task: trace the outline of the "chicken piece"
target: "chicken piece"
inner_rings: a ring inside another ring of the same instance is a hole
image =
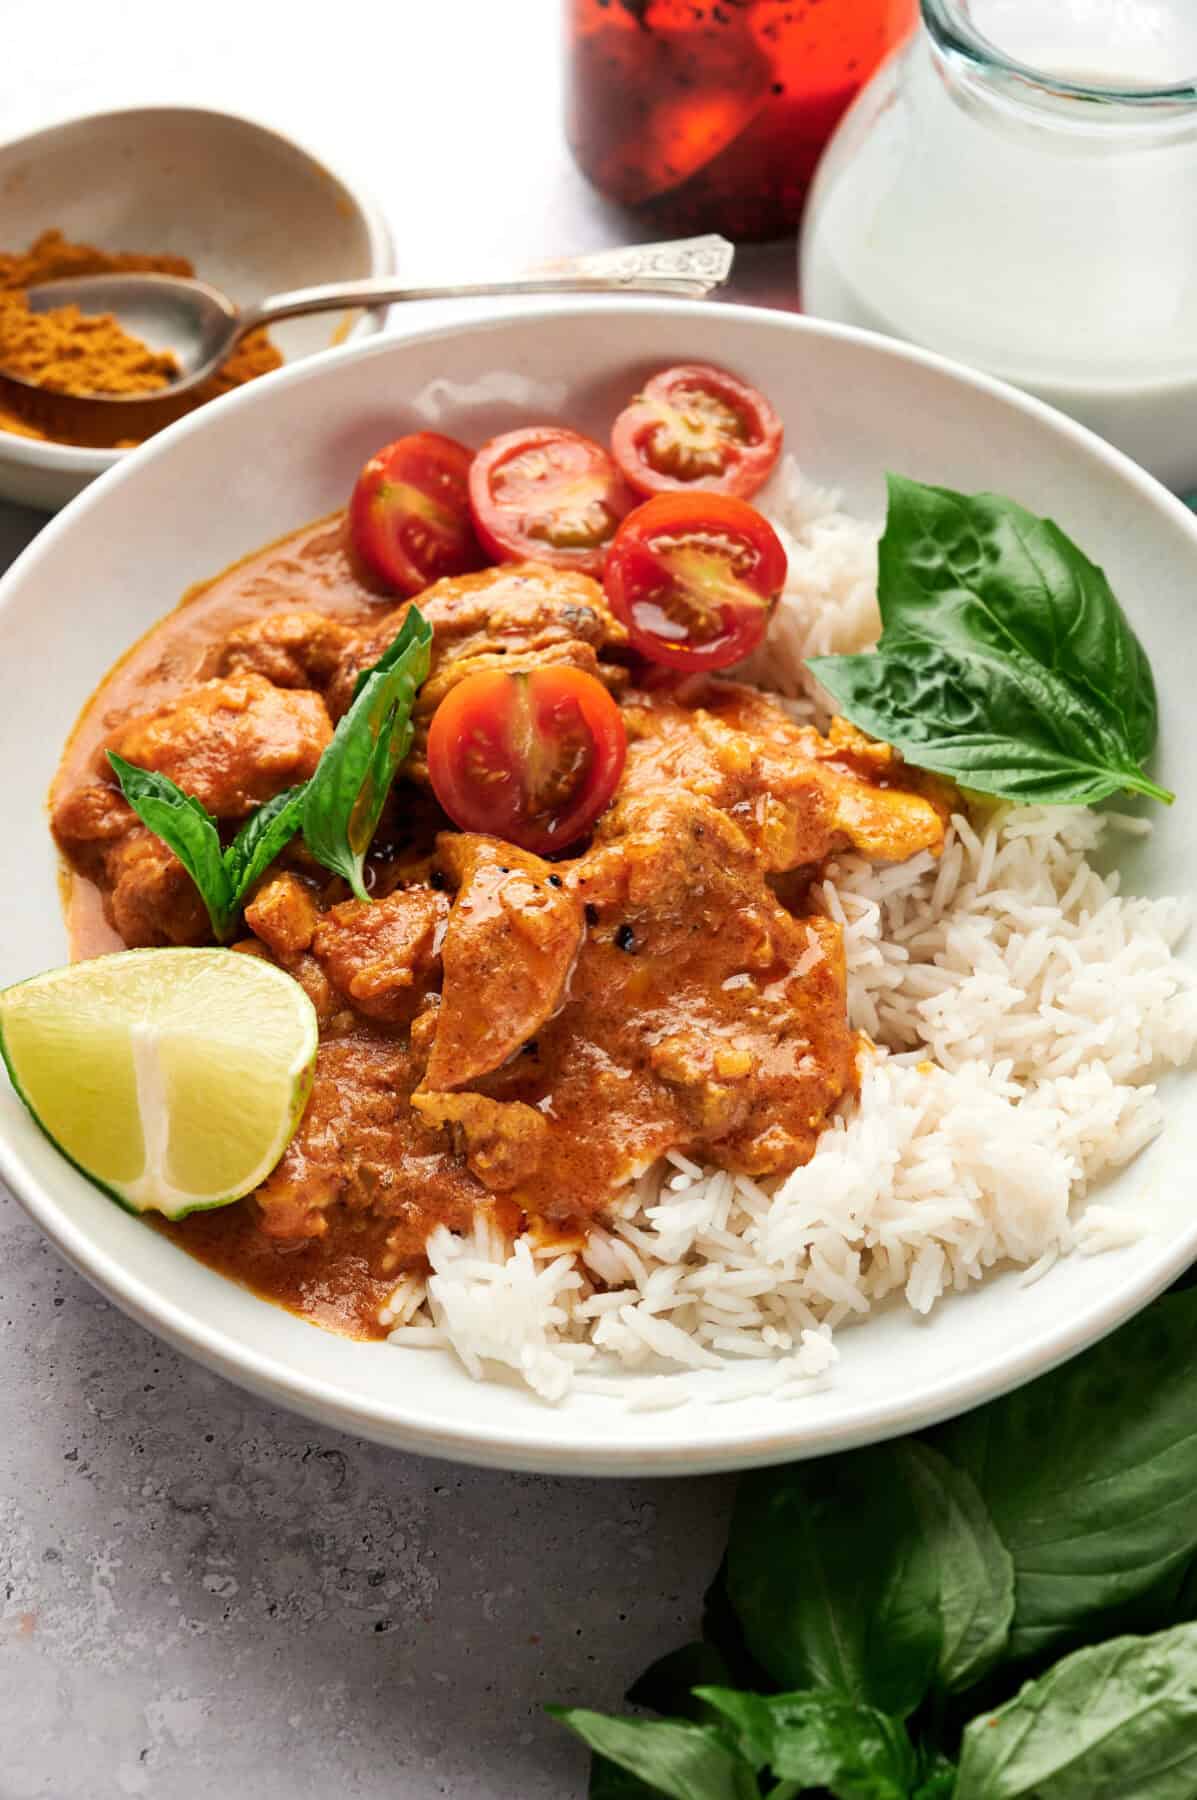
[[[345,1014],[342,998],[333,988],[320,966],[306,950],[285,956],[275,954],[261,938],[252,936],[234,943],[231,947],[237,953],[251,955],[285,969],[303,988],[312,1002],[321,1034],[331,1031],[339,1017],[353,1017]]]
[[[98,782],[73,791],[55,806],[51,825],[58,845],[74,869],[100,888],[107,920],[130,948],[207,943],[211,939],[211,926],[203,901],[183,866],[162,841],[140,824],[135,813],[116,788]]]
[[[282,963],[310,948],[320,914],[313,892],[297,874],[284,871],[267,878],[259,887],[244,911],[245,922]]]
[[[700,678],[630,695],[622,707],[629,738],[628,761],[618,801],[599,829],[605,841],[621,836],[626,807],[669,786],[706,797],[736,822],[753,843],[768,870],[779,872],[818,862],[832,852],[850,847],[877,859],[899,861],[923,850],[940,851],[952,793],[947,784],[907,768],[889,746],[874,745],[839,720],[826,740],[812,726],[796,723],[767,695],[733,682]]]
[[[357,634],[350,626],[337,619],[310,609],[291,612],[270,612],[232,631],[225,643],[216,671],[221,674],[256,673],[279,688],[323,689]]]
[[[444,834],[438,841],[438,862],[458,888],[444,937],[442,999],[424,1087],[438,1091],[460,1087],[501,1066],[560,1008],[585,930],[581,903],[549,864],[506,843],[472,834]]]
[[[211,923],[200,894],[181,863],[160,839],[140,825],[126,834],[112,849],[106,862],[102,888],[106,916],[129,948],[169,945],[199,945],[212,941]]]
[[[106,746],[136,765],[165,774],[218,818],[239,819],[289,786],[309,778],[331,736],[331,725],[323,701],[313,692],[278,689],[259,674],[247,673],[206,682],[153,712],[128,721],[111,735]],[[97,761],[107,768],[103,751]]]
[[[440,968],[440,948],[450,904],[445,894],[425,885],[398,889],[377,901],[365,903],[354,900],[335,906],[320,918],[311,941],[314,955],[332,983],[360,1014],[390,1023],[408,1022],[426,995]]]
[[[820,743],[819,754],[836,829],[843,833],[851,847],[874,860],[898,862],[925,848],[937,854],[942,849],[946,824],[960,804],[959,793],[947,779],[907,765],[898,751],[888,744],[869,738],[847,720],[837,717],[831,720],[826,740]],[[928,808],[939,820],[939,834],[932,839]]]
[[[71,791],[55,804],[51,818],[52,831],[61,851],[80,874],[97,883],[102,881],[109,853],[130,831],[140,829],[137,816],[116,787],[107,783],[94,783]]]
[[[431,1090],[434,1064],[411,1104],[464,1134],[469,1165],[482,1183],[540,1217],[564,1221],[601,1213],[612,1196],[671,1147],[757,1176],[787,1171],[808,1158],[828,1117],[854,1083],[856,1040],[847,1023],[845,968],[839,930],[828,920],[797,920],[776,902],[749,838],[709,801],[671,788],[627,805],[622,836],[557,869],[566,891],[581,903],[588,924],[563,1001],[538,1027],[523,1053],[449,1093]],[[459,1103],[475,1098],[496,1102],[501,1110],[466,1111]]]
[[[605,677],[608,672],[598,661],[600,651],[624,646],[627,634],[608,609],[601,587],[587,575],[521,562],[441,580],[418,596],[417,605],[434,630],[431,672],[417,699],[417,719],[426,721],[452,685],[478,668],[497,666],[525,667],[563,661]],[[400,628],[408,610],[407,604],[382,616],[375,627],[360,635],[344,656],[328,687],[328,708],[335,719],[349,707],[358,674],[379,659]]]
[[[418,1071],[407,1049],[389,1038],[352,1037],[321,1042],[312,1092],[300,1126],[277,1167],[255,1193],[262,1232],[275,1241],[301,1243],[327,1233],[329,1208],[336,1206],[393,1220],[390,1243],[400,1261],[421,1262],[427,1234],[440,1222],[459,1232],[470,1228],[476,1206],[485,1204],[487,1196],[462,1162],[445,1156],[442,1134],[407,1103]]]
[[[464,1141],[467,1166],[490,1193],[505,1194],[521,1186],[526,1192],[537,1171],[549,1134],[549,1124],[539,1111],[519,1101],[499,1102],[480,1094],[415,1091],[410,1104],[430,1124],[448,1126]]]
[[[669,1089],[679,1131],[671,1145],[756,1176],[783,1172],[808,1160],[832,1110],[854,1086],[856,1041],[847,1021],[846,970],[839,926],[825,919],[795,919],[771,894],[750,840],[707,801],[668,793],[631,804],[624,816],[624,838],[575,865],[574,881],[599,916],[579,964],[574,990],[590,1017],[580,1029],[603,1035],[613,1060],[636,1067],[635,1038],[655,1078]],[[605,919],[621,918],[608,945],[603,945]]]

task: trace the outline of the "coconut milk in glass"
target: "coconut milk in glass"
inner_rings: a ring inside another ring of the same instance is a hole
[[[1176,488],[1197,486],[1197,0],[922,0],[923,27],[903,54],[885,65],[845,117],[815,180],[801,252],[802,303],[811,313],[884,331],[963,360],[1035,393],[1103,433]]]

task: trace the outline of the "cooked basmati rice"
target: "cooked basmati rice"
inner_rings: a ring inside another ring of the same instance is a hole
[[[548,1402],[578,1391],[612,1394],[641,1410],[690,1398],[695,1371],[723,1370],[716,1403],[766,1391],[790,1398],[827,1379],[837,1358],[832,1332],[897,1293],[919,1314],[1001,1263],[1023,1265],[1029,1282],[1074,1248],[1090,1254],[1132,1243],[1142,1230],[1132,1214],[1079,1202],[1098,1175],[1131,1159],[1162,1129],[1163,1115],[1151,1076],[1190,1060],[1197,1042],[1197,983],[1172,954],[1190,924],[1187,900],[1128,898],[1088,860],[1147,824],[1115,813],[995,804],[953,818],[943,854],[882,868],[849,854],[829,865],[813,899],[845,932],[851,1020],[876,1046],[863,1061],[859,1103],[824,1132],[812,1161],[782,1180],[758,1183],[671,1152],[620,1199],[577,1254],[539,1245],[530,1233],[510,1245],[483,1219],[466,1239],[440,1228],[429,1242],[430,1275],[404,1275],[381,1314],[396,1345],[450,1348],[475,1378],[505,1365]],[[877,637],[876,530],[837,511],[835,496],[802,481],[791,463],[781,474],[773,515],[787,545],[790,577],[766,644],[742,674],[781,693],[797,715],[826,717],[802,659],[865,647]]]

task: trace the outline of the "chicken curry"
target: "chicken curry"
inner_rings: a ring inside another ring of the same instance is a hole
[[[571,1245],[667,1151],[761,1178],[780,1176],[808,1160],[827,1121],[855,1089],[857,1044],[848,1024],[841,930],[807,902],[828,856],[848,848],[886,862],[942,846],[946,808],[936,783],[839,720],[823,736],[769,695],[719,673],[688,673],[647,659],[596,579],[558,556],[453,573],[422,588],[417,605],[432,634],[429,672],[415,702],[413,739],[365,857],[363,900],[294,837],[247,895],[237,951],[276,963],[304,987],[319,1017],[320,1045],[312,1093],[293,1139],[272,1174],[244,1201],[159,1227],[203,1261],[318,1323],[359,1336],[381,1335],[379,1307],[402,1271],[420,1267],[434,1226],[466,1231],[481,1210],[504,1228]],[[53,792],[53,831],[66,863],[72,953],[213,942],[208,911],[181,862],[123,798],[107,754],[166,777],[203,805],[229,837],[256,808],[312,776],[364,673],[395,638],[412,601],[396,605],[359,557],[347,518],[338,514],[258,553],[192,594],[129,653],[93,696],[67,749]],[[617,725],[620,752],[596,818],[562,850],[521,847],[504,834],[498,803],[484,830],[456,827],[437,801],[436,734],[470,680],[494,671],[530,682],[549,671],[580,673]]]

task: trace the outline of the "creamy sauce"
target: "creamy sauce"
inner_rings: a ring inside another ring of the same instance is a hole
[[[247,1202],[199,1213],[175,1224],[156,1218],[150,1222],[162,1234],[209,1267],[273,1303],[282,1306],[322,1328],[361,1339],[377,1339],[386,1335],[378,1323],[378,1313],[395,1286],[396,1272],[382,1273],[389,1222],[363,1218],[352,1223],[357,1242],[347,1243],[344,1226],[332,1241],[321,1240],[293,1246],[278,1246],[260,1235]]]

